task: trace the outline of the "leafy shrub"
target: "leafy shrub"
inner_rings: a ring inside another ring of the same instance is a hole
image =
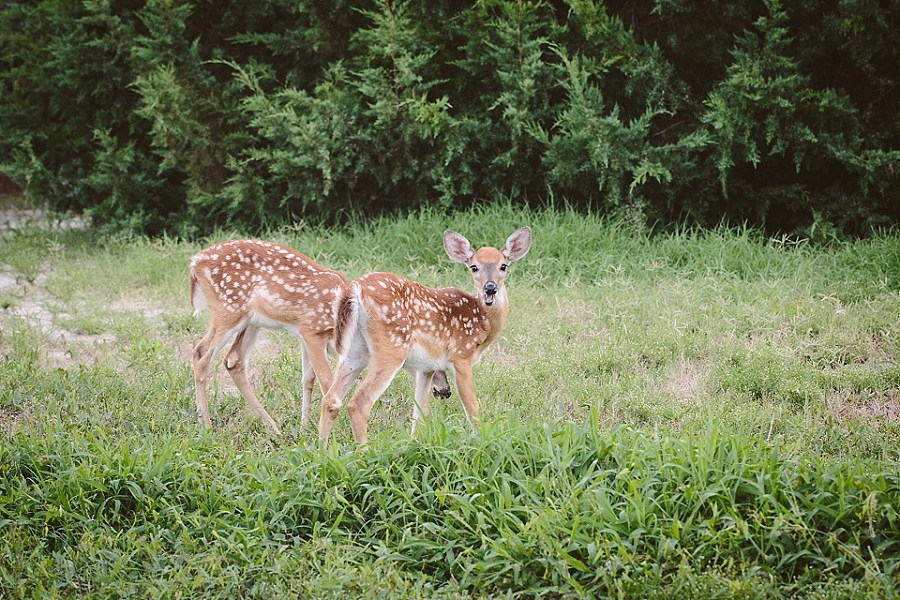
[[[97,224],[152,233],[202,234],[218,227],[262,228],[303,219],[320,223],[419,207],[462,207],[499,194],[521,204],[564,203],[577,208],[627,214],[635,221],[713,225],[725,219],[808,236],[859,234],[897,222],[900,190],[900,127],[896,62],[900,5],[868,0],[813,5],[798,1],[692,3],[686,1],[486,0],[473,4],[455,1],[383,0],[368,3],[265,0],[254,2],[191,3],[184,0],[58,2],[6,2],[0,12],[0,170],[22,186],[33,200],[60,210],[87,210]]]

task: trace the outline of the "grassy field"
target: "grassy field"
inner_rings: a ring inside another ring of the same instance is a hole
[[[252,417],[220,365],[210,394],[214,431],[202,432],[195,420],[189,353],[206,329],[208,314],[195,318],[187,294],[187,263],[203,243],[94,236],[91,232],[25,225],[0,235],[0,598],[410,598],[527,597],[706,598],[891,598],[900,594],[900,240],[893,232],[862,241],[813,245],[739,229],[654,233],[584,215],[497,206],[449,216],[426,213],[331,231],[300,226],[266,235],[352,277],[373,270],[391,271],[431,285],[470,288],[471,276],[442,252],[441,232],[452,227],[476,244],[500,245],[516,226],[533,227],[534,247],[506,278],[513,308],[505,332],[474,372],[483,416],[477,432],[468,429],[458,398],[434,402],[428,425],[416,440],[407,435],[413,383],[401,373],[372,412],[369,449],[357,451],[344,414],[326,451],[316,443],[314,425],[300,423],[300,344],[285,334],[265,333],[253,356],[253,386],[285,434],[277,439]],[[223,232],[208,243],[240,234]]]

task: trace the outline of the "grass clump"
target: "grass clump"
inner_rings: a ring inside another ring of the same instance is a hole
[[[328,578],[351,575],[327,564],[343,555],[384,571],[400,588],[441,593],[527,591],[531,594],[602,595],[688,584],[720,591],[744,587],[761,597],[849,578],[892,589],[898,554],[900,475],[873,464],[850,466],[786,458],[776,445],[721,433],[714,424],[690,439],[657,438],[626,426],[604,431],[595,418],[585,424],[524,425],[505,419],[483,425],[476,434],[433,423],[418,442],[399,435],[369,452],[301,447],[270,453],[228,450],[211,437],[182,440],[169,436],[124,439],[111,443],[103,435],[59,432],[40,440],[21,438],[0,453],[1,495],[5,547],[41,548],[54,567],[4,580],[8,598],[22,595],[14,583],[23,579],[46,590],[88,589],[107,597],[116,586],[144,596],[162,581],[176,595],[199,577],[210,587],[193,591],[199,597],[219,597],[225,590],[254,596],[253,589],[296,593],[305,586],[329,588]],[[300,585],[284,580],[292,568]]]
[[[0,291],[14,299],[0,314],[0,597],[420,597],[877,598],[897,595],[900,421],[898,353],[900,238],[891,234],[821,246],[770,239],[751,229],[653,232],[574,213],[495,206],[447,216],[427,211],[332,231],[297,226],[269,236],[353,277],[372,269],[391,271],[433,285],[471,286],[468,274],[443,255],[440,232],[455,228],[477,244],[499,245],[518,225],[531,224],[536,244],[507,279],[512,308],[505,331],[474,371],[483,417],[478,432],[469,431],[456,399],[436,403],[420,438],[407,437],[413,383],[400,375],[373,410],[369,451],[357,452],[343,417],[327,452],[315,443],[314,425],[300,423],[299,345],[286,335],[266,333],[253,354],[252,385],[286,434],[276,440],[252,417],[223,371],[210,386],[214,431],[200,432],[194,417],[190,349],[207,327],[187,302],[187,260],[203,245],[179,241],[92,237],[84,233],[38,230],[0,236],[0,268],[8,274],[40,264],[33,277]],[[26,246],[36,255],[20,261]]]

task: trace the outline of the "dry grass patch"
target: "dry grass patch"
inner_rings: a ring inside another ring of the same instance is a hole
[[[826,399],[826,405],[829,412],[844,425],[851,425],[855,422],[863,422],[874,429],[878,429],[886,424],[900,425],[900,392],[893,390],[888,392],[870,391],[862,394],[850,391],[837,391],[828,395]]]

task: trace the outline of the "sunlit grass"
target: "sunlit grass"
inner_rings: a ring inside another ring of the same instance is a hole
[[[357,453],[344,416],[327,451],[316,445],[314,425],[300,423],[299,345],[286,335],[266,333],[253,356],[253,387],[286,434],[276,439],[249,413],[221,367],[211,390],[212,432],[203,433],[195,422],[189,351],[205,330],[207,315],[195,319],[187,297],[187,260],[203,245],[180,241],[93,237],[89,232],[31,228],[0,236],[0,268],[18,283],[0,289],[0,593],[4,597],[454,597],[483,595],[665,597],[892,597],[896,593],[900,490],[900,347],[900,238],[892,234],[823,246],[766,238],[754,230],[650,232],[584,215],[496,206],[447,216],[429,212],[330,231],[300,227],[267,235],[353,277],[370,270],[388,270],[433,285],[471,286],[469,274],[442,253],[441,232],[452,227],[477,244],[500,245],[516,227],[533,227],[534,247],[507,277],[512,308],[506,330],[474,372],[483,421],[476,433],[467,428],[458,400],[434,401],[428,425],[417,441],[407,435],[413,385],[401,373],[372,413],[369,451]]]

